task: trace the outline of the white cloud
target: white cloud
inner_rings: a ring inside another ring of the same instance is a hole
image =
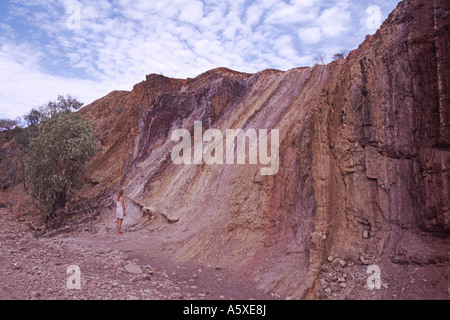
[[[193,24],[195,24],[199,22],[203,17],[203,3],[199,1],[194,1],[189,3],[185,3],[182,8],[179,16],[179,20]]]
[[[257,5],[258,4],[253,4],[247,9],[246,14],[246,23],[251,26],[253,26],[260,23],[261,20],[264,13],[264,9]]]
[[[88,103],[115,89],[131,89],[133,85],[145,79],[145,75],[151,73],[162,73],[167,76],[180,78],[193,77],[214,67],[226,67],[246,72],[256,72],[266,68],[288,69],[314,63],[312,56],[317,56],[317,52],[330,52],[339,44],[342,49],[344,36],[352,29],[352,11],[360,13],[364,5],[360,1],[357,10],[350,6],[350,0],[331,1],[315,0],[258,0],[254,1],[234,0],[217,1],[213,0],[152,0],[116,1],[60,0],[10,0],[11,11],[7,21],[0,21],[0,114],[23,114],[25,110],[56,98],[58,94],[69,93],[80,97],[82,101]],[[66,10],[70,6],[80,7],[80,29],[70,30],[67,26],[68,14]],[[14,21],[32,31],[28,33],[15,29]],[[11,105],[21,106],[20,112],[11,111]],[[367,30],[357,30],[363,40]],[[360,28],[359,18],[356,27]]]
[[[268,15],[265,21],[266,23],[285,24],[295,24],[308,22],[313,20],[317,18],[319,9],[319,6],[313,5],[313,1],[293,1],[292,4],[287,4],[283,2],[278,3],[272,8],[272,12]]]
[[[345,1],[335,6],[327,9],[322,12],[320,16],[317,20],[318,25],[321,29],[324,35],[328,37],[334,37],[339,35],[349,30],[352,25],[351,12],[347,5],[345,5]]]
[[[16,38],[16,34],[11,26],[5,23],[0,23],[0,34],[1,34],[6,38]]]
[[[306,28],[301,28],[298,32],[300,39],[303,43],[310,44],[314,44],[320,42],[322,39],[322,35],[321,28],[317,27],[310,27]]]
[[[50,75],[36,68],[34,62],[36,58],[31,55],[21,62],[10,59],[3,49],[0,55],[0,74],[5,75],[0,77],[0,116],[11,118],[22,116],[31,110],[31,108],[39,106],[48,101],[56,99],[58,95],[72,94],[81,101],[87,103],[91,102],[98,98],[100,94],[106,94],[113,89],[104,83],[102,84],[92,81],[76,79],[71,79]]]

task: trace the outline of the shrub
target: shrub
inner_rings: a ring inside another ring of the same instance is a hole
[[[79,189],[82,185],[82,180],[88,167],[90,158],[98,153],[99,145],[93,134],[93,129],[91,123],[83,119],[77,114],[66,112],[61,112],[40,124],[40,134],[35,138],[31,139],[24,159],[26,178],[32,195],[42,206],[49,216],[59,209],[63,209],[70,198],[73,190]]]

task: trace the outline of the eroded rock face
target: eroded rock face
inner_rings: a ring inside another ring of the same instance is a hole
[[[426,236],[438,258],[437,263],[448,263],[448,244],[450,209],[450,193],[449,36],[449,1],[410,0],[402,2],[378,31],[347,57],[327,65],[283,71],[268,70],[253,74],[245,74],[225,69],[212,70],[193,79],[184,80],[152,75],[129,92],[114,92],[82,110],[83,114],[94,121],[104,151],[94,162],[90,176],[90,186],[84,191],[94,197],[104,198],[112,195],[118,187],[124,187],[128,196],[151,214],[165,217],[154,221],[165,226],[169,241],[177,244],[173,259],[223,265],[240,271],[245,277],[256,277],[265,290],[296,298],[319,298],[326,260],[331,254],[337,257],[336,284],[325,288],[325,296],[340,291],[342,297],[351,296],[350,289],[355,287],[345,281],[343,268],[353,265],[381,264],[386,270],[399,259],[399,250],[406,247],[411,254],[424,248],[419,239]],[[260,165],[174,165],[170,154],[176,142],[171,141],[172,131],[182,128],[194,133],[194,121],[202,121],[204,130],[212,128],[224,132],[228,129],[278,129],[280,133],[279,172],[272,176],[261,176]],[[423,259],[412,254],[413,259],[405,258],[409,264]]]

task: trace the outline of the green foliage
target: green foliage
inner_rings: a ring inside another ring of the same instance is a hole
[[[29,144],[30,140],[38,135],[38,132],[36,128],[32,127],[27,128],[15,127],[12,132],[15,140],[20,150],[26,150]]]
[[[66,97],[59,95],[56,101],[50,101],[46,104],[36,109],[33,108],[30,112],[24,116],[24,120],[26,121],[28,125],[35,126],[39,125],[42,122],[52,118],[58,114],[64,113],[68,113],[80,109],[84,104],[80,102],[74,98],[69,95]]]
[[[66,97],[59,95],[56,101],[49,101],[45,106],[40,107],[40,111],[44,118],[51,118],[60,113],[65,113],[80,109],[84,104],[79,102],[74,98],[70,96],[70,95]]]
[[[25,165],[26,179],[29,185],[32,195],[47,211],[49,215],[56,210],[64,208],[70,197],[71,191],[79,189],[82,185],[82,180],[88,167],[90,158],[97,154],[99,148],[99,144],[94,137],[92,125],[77,114],[68,112],[57,113],[51,118],[41,123],[39,136],[30,141],[24,161]]]
[[[24,116],[24,119],[29,126],[38,126],[41,121],[42,121],[43,115],[39,110],[33,109],[29,113]]]

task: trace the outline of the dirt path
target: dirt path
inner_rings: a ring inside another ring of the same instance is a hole
[[[4,209],[0,209],[0,299],[18,299],[22,300],[35,299],[64,299],[91,300],[98,299],[161,300],[175,299],[198,300],[222,300],[274,299],[257,290],[253,283],[244,281],[229,271],[216,266],[203,266],[170,262],[170,253],[158,239],[145,231],[127,231],[123,237],[116,237],[108,224],[99,222],[92,228],[52,237],[34,237],[25,219],[14,218]],[[81,289],[69,288],[78,284],[74,273],[67,273],[69,266],[77,266],[80,272],[79,281]]]

